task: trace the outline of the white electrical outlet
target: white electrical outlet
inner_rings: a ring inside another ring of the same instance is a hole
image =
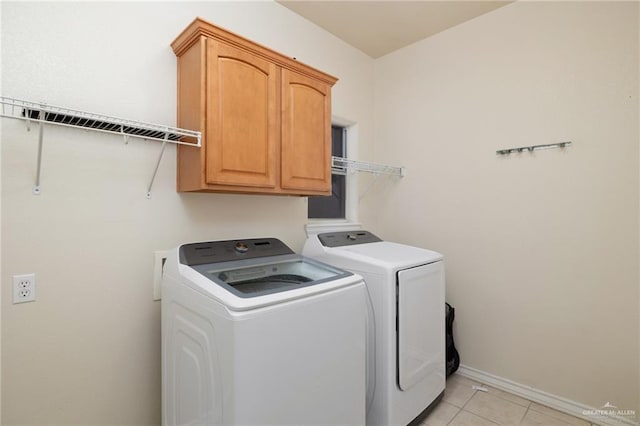
[[[154,252],[155,259],[154,263],[153,282],[153,300],[161,300],[161,294],[162,280],[164,273],[164,268],[166,260],[169,255],[170,251],[166,250],[160,250]]]
[[[13,304],[35,301],[36,295],[36,287],[35,274],[24,274],[20,275],[13,275]]]

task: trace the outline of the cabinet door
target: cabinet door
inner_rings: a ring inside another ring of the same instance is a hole
[[[283,68],[282,73],[282,111],[281,170],[281,185],[283,189],[299,190],[303,193],[322,193],[330,195],[331,184],[331,107],[330,86]]]
[[[207,184],[219,184],[274,188],[277,182],[277,143],[279,134],[277,93],[278,69],[275,64],[270,63],[242,50],[208,39],[207,70],[207,97],[208,101],[206,139],[206,167],[205,180]]]

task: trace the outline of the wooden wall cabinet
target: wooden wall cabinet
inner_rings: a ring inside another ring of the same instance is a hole
[[[171,43],[178,60],[178,126],[202,131],[202,148],[178,145],[178,162],[177,185],[179,191],[255,193],[301,195],[329,195],[331,191],[331,88],[338,79],[197,18]]]

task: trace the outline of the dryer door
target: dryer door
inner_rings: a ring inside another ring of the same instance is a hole
[[[397,272],[398,318],[397,346],[398,382],[400,389],[406,391],[429,375],[444,373],[445,352],[445,295],[443,262],[439,261]]]

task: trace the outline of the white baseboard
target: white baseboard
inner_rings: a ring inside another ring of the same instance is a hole
[[[607,426],[638,426],[639,423],[630,418],[626,418],[621,416],[598,416],[598,417],[586,415],[585,412],[594,412],[598,409],[551,394],[495,375],[466,366],[461,364],[457,372],[460,375],[481,383],[497,388],[568,414],[585,420],[591,423]]]

